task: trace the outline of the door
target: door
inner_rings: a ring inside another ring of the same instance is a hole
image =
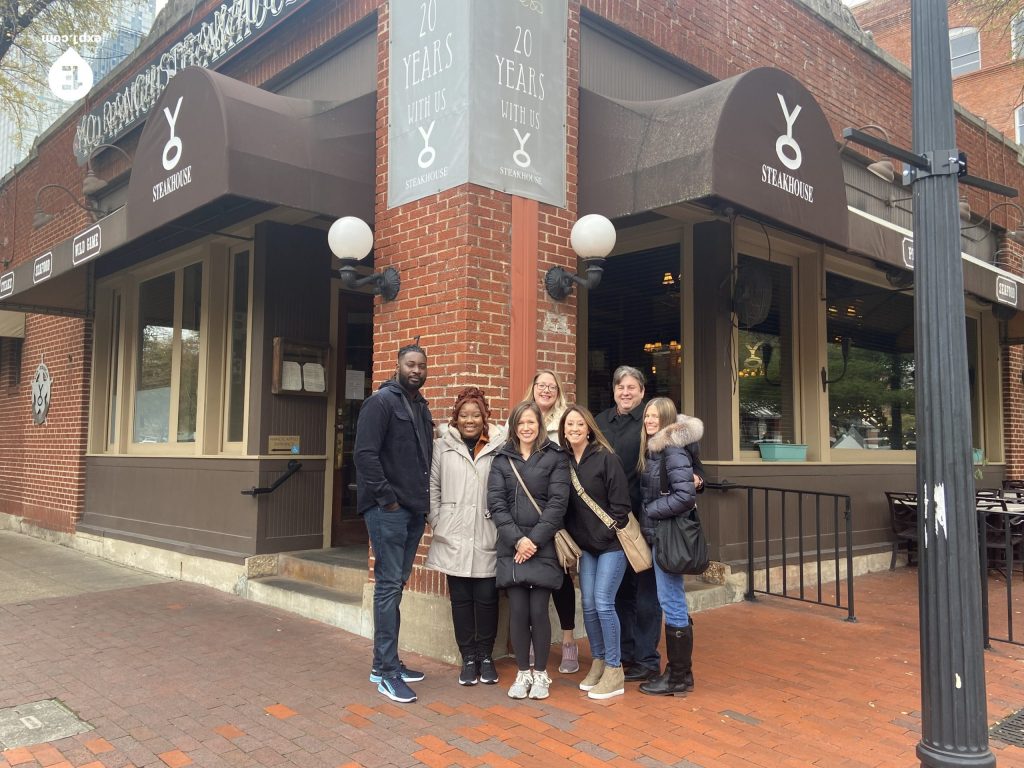
[[[365,526],[357,514],[355,466],[352,459],[357,421],[361,404],[371,393],[372,369],[373,296],[342,291],[339,294],[338,328],[337,383],[338,392],[335,416],[335,449],[331,542],[332,547],[366,547],[368,541]]]

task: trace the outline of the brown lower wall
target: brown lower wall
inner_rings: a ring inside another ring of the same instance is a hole
[[[857,552],[888,549],[893,541],[885,491],[916,491],[916,467],[912,464],[824,464],[801,462],[777,462],[757,464],[717,464],[705,462],[707,482],[766,487],[791,491],[817,492],[850,496],[854,547]],[[738,489],[723,491],[708,488],[698,499],[702,522],[712,548],[712,558],[731,563],[747,562],[747,515],[748,493]],[[771,552],[778,555],[782,547],[782,538],[780,506],[781,494],[769,494],[768,538],[772,543]],[[835,547],[835,525],[831,498],[821,497],[820,514],[823,551]],[[804,524],[802,531],[805,552],[815,546],[815,499],[809,495],[803,498]],[[787,512],[786,546],[789,552],[794,552],[799,535],[797,528],[797,493],[786,496]],[[987,465],[982,468],[983,478],[975,481],[978,488],[999,487],[1004,474],[1002,465]],[[764,541],[764,494],[755,493],[755,538]],[[840,514],[840,547],[845,547],[845,522]],[[763,557],[763,548],[758,547],[754,557]]]
[[[288,459],[213,459],[119,456],[86,458],[87,489],[85,513],[77,530],[135,540],[156,546],[219,559],[239,560],[254,554],[320,547],[322,542],[324,459],[300,459],[303,468],[272,493],[254,497],[240,493],[244,489],[268,486],[286,470]]]

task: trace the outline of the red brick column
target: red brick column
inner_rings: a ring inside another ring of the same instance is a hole
[[[428,381],[423,390],[438,425],[447,421],[456,391],[468,385],[481,386],[491,402],[495,419],[507,418],[507,403],[518,400],[523,391],[513,388],[512,345],[517,342],[528,348],[530,339],[511,339],[513,196],[470,183],[393,208],[387,209],[389,7],[385,4],[379,7],[376,206],[375,211],[375,269],[393,267],[399,270],[403,288],[395,301],[374,303],[374,386],[394,374],[397,350],[418,336],[429,357]],[[568,199],[567,209],[546,205],[526,205],[523,210],[536,209],[537,252],[532,285],[537,305],[537,326],[526,325],[521,332],[532,334],[538,360],[529,367],[550,366],[571,382],[575,374],[575,301],[555,306],[543,289],[543,275],[549,266],[558,265],[576,270],[576,258],[568,244],[570,225],[575,219],[579,36],[579,6],[573,3],[570,11]],[[420,593],[445,594],[442,575],[422,568],[430,535],[425,536],[409,586]]]

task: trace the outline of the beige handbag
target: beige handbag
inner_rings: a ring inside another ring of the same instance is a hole
[[[574,469],[570,468],[571,478],[575,491],[580,497],[605,525],[614,530],[627,559],[634,571],[639,572],[652,568],[652,553],[646,541],[643,537],[639,524],[632,512],[628,513],[628,518],[625,528],[616,528],[614,521],[586,492],[582,486]]]
[[[579,561],[582,551],[570,534],[564,529],[559,529],[554,535],[554,543],[559,563],[567,574],[570,566],[578,567]],[[525,493],[540,517],[542,512],[526,485],[512,460],[508,460],[512,470]]]

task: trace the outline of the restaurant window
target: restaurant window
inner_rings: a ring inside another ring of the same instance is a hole
[[[828,272],[826,279],[827,376],[832,382],[827,385],[831,448],[842,450],[911,450],[916,449],[914,339],[914,299],[908,292],[891,290]]]
[[[121,271],[97,282],[90,434],[90,451],[114,453],[156,453],[206,455],[241,452],[245,436],[249,346],[251,342],[252,250],[243,247],[231,253],[217,243],[161,258],[159,265],[149,264]]]
[[[792,268],[788,265],[765,261],[740,254],[736,276],[737,286],[735,300],[738,325],[737,371],[740,429],[740,450],[757,450],[760,443],[796,443],[792,293]]]
[[[980,51],[980,38],[977,27],[960,27],[949,30],[950,55],[952,76],[954,77],[978,70],[981,66]]]
[[[683,351],[681,344],[681,256],[678,244],[613,257],[606,260],[602,283],[615,289],[590,292],[588,296],[588,404],[595,413],[612,406],[612,374],[621,365],[633,366],[642,371],[647,379],[645,395],[647,399],[657,396],[670,397],[681,408]]]
[[[134,405],[133,443],[194,443],[199,399],[199,370],[201,338],[202,263],[196,263],[183,268],[143,282],[139,285],[137,312],[138,320],[136,382]]]
[[[249,328],[250,259],[248,250],[232,254],[230,285],[230,308],[228,318],[228,351],[226,442],[237,443],[242,442],[244,434]]]

